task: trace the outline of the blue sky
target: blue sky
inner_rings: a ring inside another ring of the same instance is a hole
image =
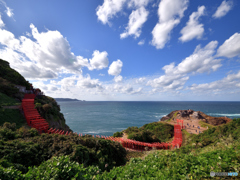
[[[19,72],[36,87],[40,88],[47,95],[54,97],[76,98],[82,100],[95,101],[240,101],[240,2],[236,0],[140,0],[116,0],[58,1],[54,0],[48,1],[44,0],[38,1],[0,0],[0,58],[9,61],[11,67]]]

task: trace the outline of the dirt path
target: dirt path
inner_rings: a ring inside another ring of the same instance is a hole
[[[124,132],[123,135],[122,139],[129,139],[127,137],[129,136]]]
[[[183,123],[184,128],[188,133],[195,134],[199,134],[199,133],[204,131],[208,129],[207,128],[201,127],[199,123],[200,121],[201,120],[191,119],[192,120],[188,119],[181,119],[184,120]],[[177,124],[176,118],[175,120],[173,120],[167,123],[174,125],[175,124]],[[179,124],[182,125],[182,123]],[[186,125],[186,129],[185,127]],[[198,128],[199,127],[201,128]]]

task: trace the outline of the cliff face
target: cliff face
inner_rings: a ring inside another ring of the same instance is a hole
[[[1,59],[0,60],[0,93],[2,93],[6,100],[7,98],[5,97],[11,97],[17,99],[20,103],[25,94],[21,92],[20,92],[18,88],[16,88],[16,85],[19,85],[27,88],[28,90],[30,87],[30,83],[19,73],[10,67],[8,62]],[[71,130],[66,124],[64,117],[62,113],[60,113],[60,107],[54,99],[50,97],[44,96],[37,96],[35,99],[35,103],[36,107],[38,110],[40,115],[47,120],[50,126],[50,128],[55,128],[66,131],[71,131]],[[8,121],[13,122],[14,122],[14,118]],[[6,103],[9,103],[4,101],[3,103],[8,104]]]
[[[226,117],[215,117],[209,116],[200,111],[195,111],[188,109],[190,110],[179,110],[173,111],[166,116],[162,117],[160,121],[166,121],[175,119],[190,120],[200,120],[204,122],[215,126],[223,124],[225,124],[231,121],[231,119]]]
[[[66,123],[66,122],[63,115],[60,111],[60,107],[55,100],[55,99],[52,98],[47,96],[37,96],[35,99],[35,105],[39,113],[42,117],[46,119],[49,124],[50,128],[52,128],[67,131],[72,131]]]

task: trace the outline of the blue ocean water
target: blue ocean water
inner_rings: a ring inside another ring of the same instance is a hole
[[[65,101],[57,101],[61,108],[61,111],[64,115],[67,125],[75,132],[85,134],[99,135],[112,136],[114,132],[123,130],[131,126],[135,126],[140,127],[145,124],[158,121],[162,117],[168,114],[174,110],[182,110],[191,109],[197,111],[201,111],[208,115],[215,116],[215,117],[226,116],[230,118],[240,118],[240,102],[144,102],[100,102]]]

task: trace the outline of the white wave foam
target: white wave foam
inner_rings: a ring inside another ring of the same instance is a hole
[[[238,117],[239,116],[240,118],[240,114],[225,114],[215,113],[211,113],[208,115],[212,115],[215,116],[213,115],[220,116],[226,116],[229,117],[227,116],[234,117]]]

